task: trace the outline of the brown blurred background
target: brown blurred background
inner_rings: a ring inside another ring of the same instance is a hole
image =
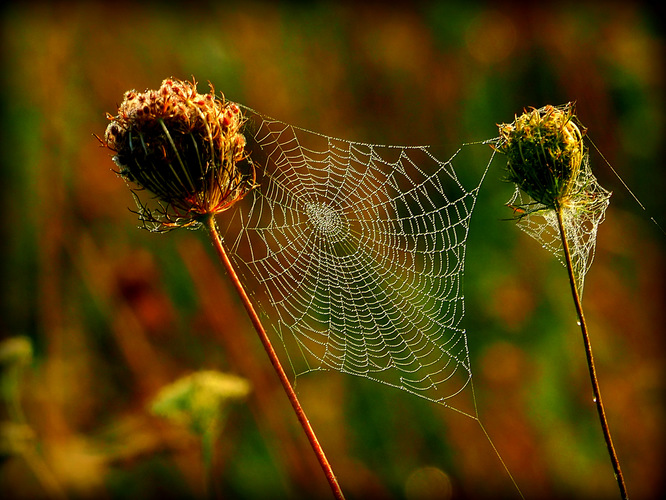
[[[615,193],[599,233],[596,259],[586,280],[584,301],[610,423],[631,498],[655,498],[664,485],[664,235],[649,216],[665,227],[663,17],[638,2],[562,2],[536,6],[513,2],[460,2],[396,3],[221,2],[162,3],[28,2],[2,7],[2,272],[0,336],[30,341],[4,357],[0,484],[3,498],[198,498],[205,495],[204,467],[197,438],[185,428],[153,415],[147,409],[160,388],[189,373],[207,368],[240,375],[251,382],[252,394],[228,408],[213,465],[214,488],[225,498],[328,498],[328,488],[265,356],[204,235],[183,230],[160,236],[138,230],[130,191],[112,171],[110,156],[91,134],[102,134],[125,90],[156,88],[165,77],[196,78],[203,92],[209,81],[228,98],[289,123],[338,137],[372,143],[435,144],[452,154],[463,143],[497,136],[496,123],[511,121],[524,107],[577,101],[578,114],[593,140],[648,209],[644,213],[597,154],[591,158],[601,184]],[[501,161],[489,173],[480,194],[469,237],[465,281],[468,335],[476,396],[482,421],[527,498],[618,498],[617,491],[592,402],[583,349],[563,266],[508,221],[511,187],[502,182]],[[391,388],[332,372],[298,378],[297,390],[349,499],[518,498],[517,494],[477,422]]]

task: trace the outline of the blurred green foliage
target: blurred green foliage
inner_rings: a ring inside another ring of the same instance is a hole
[[[201,439],[204,465],[208,470],[212,465],[215,445],[223,426],[228,404],[233,400],[245,398],[251,390],[246,380],[236,376],[225,374],[212,370],[206,370],[197,372],[181,378],[160,390],[150,406],[151,413],[170,420],[185,427]]]
[[[525,107],[577,101],[577,112],[594,142],[646,205],[648,215],[639,208],[596,153],[591,163],[601,185],[615,192],[600,230],[596,258],[586,281],[585,306],[610,423],[632,498],[654,498],[663,484],[664,235],[648,220],[652,214],[664,225],[664,38],[655,14],[638,2],[524,3],[420,2],[385,6],[378,3],[160,3],[32,2],[3,6],[2,202],[0,335],[29,337],[35,356],[24,374],[21,407],[38,443],[39,454],[59,490],[78,498],[179,498],[204,496],[206,487],[200,447],[191,434],[147,412],[147,405],[163,387],[187,373],[207,368],[240,375],[253,385],[246,405],[235,405],[228,413],[215,460],[215,488],[229,498],[328,498],[328,488],[256,337],[203,236],[186,231],[160,236],[137,230],[130,193],[113,172],[109,155],[91,135],[105,131],[105,112],[114,112],[126,89],[155,88],[165,77],[196,78],[203,90],[209,80],[228,97],[265,114],[325,134],[371,143],[432,144],[451,154],[463,143],[497,136],[496,123],[508,122]],[[617,491],[593,408],[583,352],[564,268],[507,220],[511,189],[499,169],[491,169],[481,191],[469,235],[465,281],[468,338],[480,417],[526,497],[613,498]],[[426,498],[430,479],[433,491],[451,491],[454,498],[517,496],[476,421],[373,382],[328,372],[297,379],[298,394],[349,498]],[[2,497],[32,498],[46,495],[26,459],[7,455],[0,467]],[[480,175],[485,162],[462,165],[471,177]]]

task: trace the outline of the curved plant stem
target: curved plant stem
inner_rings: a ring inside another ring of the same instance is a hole
[[[222,244],[221,237],[217,229],[214,217],[211,213],[205,218],[204,223],[212,239],[215,249],[230,277],[236,290],[240,297],[254,327],[265,349],[304,431],[316,455],[321,467],[325,474],[335,498],[339,500],[344,500],[344,496],[335,475],[300,403],[282,366],[266,332],[243,286],[240,281]]]
[[[591,382],[594,395],[594,401],[596,406],[608,452],[610,457],[622,499],[626,500],[628,498],[624,479],[617,455],[613,444],[602,400],[587,327],[584,315],[580,296],[576,282],[572,264],[571,255],[566,232],[563,222],[562,207],[558,207],[556,211],[559,228],[573,297],[583,338]]]

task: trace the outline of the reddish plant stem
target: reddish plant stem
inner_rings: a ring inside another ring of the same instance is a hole
[[[628,499],[626,487],[623,475],[615,449],[612,440],[602,400],[592,352],[591,344],[583,311],[582,304],[576,281],[572,263],[570,249],[563,221],[562,206],[556,209],[559,229],[574,302],[579,321],[583,338],[591,382],[594,395],[594,400],[596,407],[607,448],[611,461],[622,499],[626,500]]]
[[[312,447],[329,484],[335,499],[344,500],[344,496],[332,468],[302,407],[280,362],[278,357],[266,332],[225,250],[213,215],[211,213],[204,221],[213,242],[214,247],[224,266],[243,304],[273,366],[302,427]]]

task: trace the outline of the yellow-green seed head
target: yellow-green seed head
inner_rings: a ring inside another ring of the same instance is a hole
[[[562,107],[546,106],[540,109],[527,110],[512,123],[499,125],[500,141],[496,148],[500,152],[507,155],[507,180],[513,182],[534,200],[550,208],[556,208],[565,204],[574,187],[579,174],[585,153],[583,134],[575,122],[574,104],[570,103]]]

